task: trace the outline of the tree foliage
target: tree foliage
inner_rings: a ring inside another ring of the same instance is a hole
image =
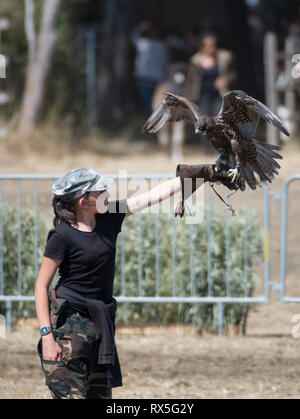
[[[85,40],[82,34],[89,29],[97,30],[96,41],[96,86],[98,123],[102,124],[116,116],[129,118],[133,111],[138,111],[133,80],[134,49],[130,42],[130,32],[142,19],[151,19],[164,34],[172,33],[178,34],[185,29],[190,29],[199,34],[206,29],[215,31],[219,37],[221,47],[232,50],[235,55],[239,76],[239,87],[255,95],[259,98],[263,98],[263,72],[255,60],[262,61],[262,56],[256,53],[257,49],[261,50],[263,32],[269,29],[278,31],[282,40],[286,34],[290,23],[297,17],[297,0],[260,0],[257,7],[251,9],[246,7],[247,2],[240,0],[213,0],[209,3],[192,0],[183,5],[180,0],[152,0],[141,2],[137,0],[71,0],[63,3],[57,24],[58,40],[53,58],[52,73],[48,83],[46,102],[43,116],[48,117],[54,114],[59,121],[69,120],[74,125],[85,122],[86,115]],[[0,0],[0,16],[10,18],[10,28],[2,34],[1,50],[9,57],[9,65],[7,71],[7,79],[1,84],[13,97],[13,101],[10,105],[3,107],[3,112],[12,117],[19,109],[25,85],[28,60],[28,48],[26,41],[24,22],[24,2],[20,0]],[[251,32],[248,26],[248,18],[250,14],[258,15],[265,27],[259,35],[258,44],[251,44]],[[44,0],[34,0],[35,10],[35,29],[39,32]]]
[[[21,295],[33,297],[36,277],[36,268],[39,269],[43,255],[47,232],[46,224],[40,217],[36,218],[34,212],[28,208],[24,208],[19,219],[17,207],[4,202],[1,208],[2,223],[3,229],[2,235],[3,245],[3,294],[7,296],[14,296]],[[36,317],[34,302],[13,302],[12,319],[13,322],[22,317]],[[6,309],[5,302],[0,302],[0,313],[6,314]],[[20,243],[20,255],[18,248],[18,243]],[[37,255],[37,267],[35,263]]]

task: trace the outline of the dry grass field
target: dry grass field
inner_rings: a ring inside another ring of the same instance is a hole
[[[226,336],[222,338],[206,334],[199,336],[189,327],[148,327],[137,329],[119,328],[116,338],[123,374],[123,387],[113,390],[114,398],[248,398],[300,398],[300,369],[299,360],[300,340],[291,338],[292,316],[300,312],[300,304],[281,304],[278,300],[278,293],[271,292],[271,304],[259,306],[250,313],[246,337]],[[71,153],[67,148],[62,150],[43,151],[42,147],[37,151],[17,152],[4,143],[0,145],[0,173],[55,173],[60,174],[77,167],[90,167],[104,173],[116,173],[120,170],[126,170],[130,173],[175,173],[176,163],[158,154],[153,142],[139,142],[125,143],[115,140],[110,144],[103,146],[103,153],[90,151],[88,146]],[[0,398],[49,398],[36,350],[38,331],[36,321],[19,323],[17,328],[4,339],[0,339]],[[300,296],[299,271],[299,243],[300,235],[298,206],[300,183],[292,186],[289,204],[289,238],[288,293]],[[279,283],[279,270],[281,210],[272,199],[270,208],[271,246],[271,281]],[[284,158],[279,176],[271,188],[272,193],[281,193],[284,182],[289,176],[300,172],[300,149],[292,143],[283,150]],[[204,157],[196,147],[187,146],[183,163],[191,164],[215,161],[215,155]],[[263,218],[263,195],[261,191],[248,193],[248,203],[258,211],[259,217]],[[237,209],[243,208],[244,197],[235,195],[233,202]]]

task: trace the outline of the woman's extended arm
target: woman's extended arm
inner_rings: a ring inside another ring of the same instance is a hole
[[[38,278],[36,283],[35,290],[35,294],[36,310],[40,328],[46,326],[51,326],[49,309],[48,288],[54,277],[57,269],[62,261],[45,257],[44,256],[41,266]],[[55,361],[60,359],[61,353],[61,349],[55,341],[54,337],[52,333],[42,337],[43,341],[43,358],[46,360],[50,360]]]
[[[160,202],[167,198],[172,196],[181,190],[181,183],[180,176],[172,179],[165,181],[148,191],[137,195],[138,196],[131,197],[127,199],[127,207],[128,209],[127,216],[135,213]]]

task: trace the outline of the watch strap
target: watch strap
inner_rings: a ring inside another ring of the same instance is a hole
[[[40,331],[41,335],[44,336],[45,336],[51,333],[52,331],[52,327],[46,326],[45,326],[41,328]]]

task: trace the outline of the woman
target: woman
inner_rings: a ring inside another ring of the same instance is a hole
[[[231,52],[223,49],[217,48],[217,39],[215,35],[207,32],[202,35],[199,51],[191,57],[190,62],[187,81],[187,86],[185,94],[192,101],[199,104],[209,116],[216,116],[220,109],[222,96],[229,88],[235,80],[236,76],[232,68],[233,62],[233,56]]]
[[[36,309],[42,335],[38,345],[38,350],[48,386],[53,398],[111,398],[111,388],[122,385],[121,371],[114,339],[116,302],[112,296],[115,265],[116,240],[124,218],[149,206],[156,204],[181,190],[184,198],[188,197],[183,188],[185,178],[200,178],[212,182],[224,179],[227,175],[227,171],[221,174],[214,165],[186,166],[180,165],[177,169],[177,177],[161,183],[149,191],[124,200],[108,202],[109,194],[107,190],[113,183],[113,179],[99,174],[90,169],[84,168],[72,170],[54,183],[52,190],[53,194],[54,228],[50,230],[35,290]],[[48,290],[58,268],[59,280],[54,290],[51,291],[51,310],[49,310]],[[196,189],[194,184],[190,194]]]

